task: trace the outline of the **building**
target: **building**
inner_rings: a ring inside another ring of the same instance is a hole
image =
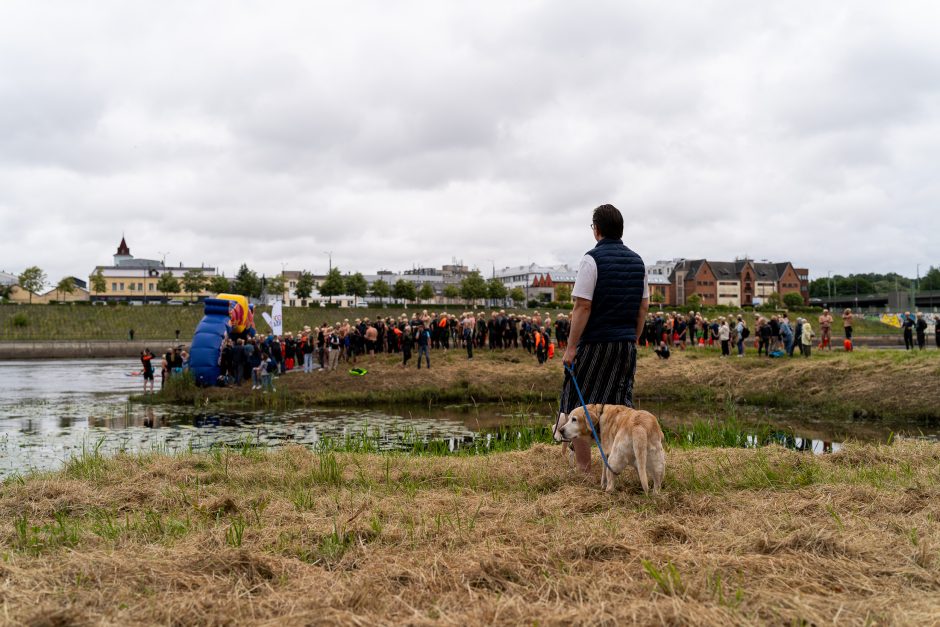
[[[12,285],[9,294],[9,302],[21,304],[43,304],[88,301],[90,297],[85,282],[75,277],[66,277],[72,285],[72,292],[59,291],[55,286],[41,294],[31,293],[17,285]]]
[[[675,258],[671,260],[659,260],[654,264],[647,267],[647,280],[649,288],[650,302],[655,303],[664,303],[669,302],[669,286],[672,284],[670,278],[676,266],[685,260],[681,258]]]
[[[703,259],[694,260],[680,259],[673,268],[666,291],[666,303],[679,306],[685,305],[691,296],[697,295],[702,305],[708,306],[721,305],[735,307],[759,305],[775,292],[782,297],[788,293],[798,293],[808,304],[808,269],[801,269],[799,273],[790,262],[771,263],[765,260],[758,262],[745,258],[733,262],[711,261]]]
[[[533,263],[528,265],[507,267],[495,271],[494,276],[502,282],[510,291],[516,288],[522,288],[526,293],[525,301],[536,300],[547,302],[558,300],[558,287],[565,285],[572,289],[577,272],[566,265],[544,266]]]
[[[165,295],[158,289],[158,282],[163,274],[172,272],[173,276],[181,282],[184,274],[190,271],[198,271],[209,280],[217,275],[216,270],[207,266],[194,267],[184,266],[181,262],[178,267],[167,267],[162,260],[134,258],[123,236],[113,259],[113,265],[96,267],[90,275],[88,284],[91,288],[91,300],[97,302],[119,301],[128,302],[163,302],[175,299],[189,298],[190,294],[183,292],[182,285],[180,292]],[[203,300],[211,295],[207,287],[191,296],[198,300]],[[96,290],[96,276],[100,273],[104,280],[102,290]]]
[[[425,284],[429,284],[434,291],[434,297],[430,299],[418,299],[417,302],[432,305],[456,304],[462,302],[459,296],[455,297],[445,296],[448,286],[459,288],[460,282],[471,271],[465,266],[456,262],[438,269],[430,267],[416,268],[397,273],[387,270],[380,270],[375,274],[363,274],[369,290],[364,298],[358,298],[349,294],[334,295],[331,299],[319,293],[319,289],[327,275],[313,275],[313,288],[309,298],[300,298],[296,293],[297,283],[300,279],[301,271],[289,270],[283,272],[284,286],[283,302],[287,306],[295,307],[320,306],[328,302],[335,303],[342,307],[359,306],[382,302],[398,302],[393,295],[381,298],[372,295],[372,289],[375,282],[381,280],[387,283],[390,289],[401,279],[414,284],[416,291],[420,290]]]

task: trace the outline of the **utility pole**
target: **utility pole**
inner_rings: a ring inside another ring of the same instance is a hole
[[[327,279],[332,270],[332,251],[324,251],[324,254],[328,255],[328,272]],[[328,301],[331,305],[332,301],[332,295],[328,295]]]
[[[831,300],[832,296],[831,281],[831,270],[827,271],[827,288],[828,300]],[[827,303],[827,308],[829,305],[829,303]]]

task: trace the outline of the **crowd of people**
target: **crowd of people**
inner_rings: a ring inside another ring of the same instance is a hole
[[[180,346],[176,348],[169,347],[160,359],[160,390],[164,388],[167,380],[171,377],[182,373],[188,368],[189,356],[184,347]],[[140,355],[142,369],[140,373],[143,377],[144,393],[154,391],[155,371],[155,363],[156,357],[150,349],[146,348]]]
[[[356,366],[363,360],[374,360],[380,353],[400,355],[399,367],[408,368],[417,353],[416,368],[431,368],[431,350],[462,350],[471,361],[477,350],[524,349],[541,365],[554,356],[555,348],[565,350],[571,323],[570,316],[559,312],[554,319],[547,312],[522,315],[503,310],[488,312],[438,313],[425,311],[407,316],[344,320],[314,328],[307,326],[279,337],[271,335],[225,340],[220,355],[221,383],[238,386],[250,381],[253,390],[274,391],[274,376],[295,370],[306,373],[335,371],[342,365]],[[803,316],[790,320],[788,313],[757,315],[752,330],[742,314],[709,318],[702,312],[650,312],[639,335],[638,345],[648,347],[661,359],[668,359],[672,351],[703,347],[719,348],[721,357],[744,356],[746,342],[752,336],[759,356],[776,357],[793,356],[796,352],[810,358],[813,349],[832,350],[832,315],[828,309],[818,316],[819,339],[811,322]],[[912,315],[906,311],[902,325],[906,347],[913,348],[915,338],[920,349],[925,349],[928,325],[922,313]],[[189,358],[183,347],[167,349],[160,362],[161,389],[169,377],[185,370]],[[141,356],[146,389],[148,380],[153,388],[155,358],[149,350]],[[847,350],[851,350],[854,316],[850,308],[841,313]],[[940,316],[935,321],[936,342],[940,349]]]
[[[906,350],[914,350],[914,338],[916,334],[917,347],[921,350],[925,350],[927,342],[927,333],[929,325],[922,312],[917,312],[913,315],[907,310],[901,320],[901,326]],[[938,349],[940,349],[940,316],[934,315],[934,324],[935,342]]]
[[[562,350],[566,345],[571,322],[567,315],[558,313],[554,321],[547,312],[520,315],[502,310],[490,312],[465,312],[460,315],[425,311],[408,316],[344,320],[330,324],[326,321],[316,328],[308,327],[279,336],[225,339],[220,356],[221,383],[237,386],[250,379],[253,389],[274,390],[272,375],[298,370],[308,373],[337,371],[341,364],[355,366],[362,360],[374,360],[380,353],[401,355],[400,368],[408,367],[417,352],[416,369],[431,368],[431,349],[466,351],[467,359],[473,360],[474,350],[521,348],[533,356],[540,365],[553,356],[556,343]]]
[[[648,314],[638,344],[655,346],[654,351],[660,359],[668,359],[673,349],[684,350],[688,347],[720,347],[722,358],[730,356],[733,346],[738,357],[744,357],[745,343],[752,333],[743,315],[731,316],[719,316],[709,319],[700,312],[692,311],[686,314],[678,312],[657,312]],[[754,336],[759,355],[774,357],[792,356],[797,349],[805,358],[811,355],[815,334],[809,321],[801,316],[792,323],[787,313],[767,316],[757,315],[755,322]]]

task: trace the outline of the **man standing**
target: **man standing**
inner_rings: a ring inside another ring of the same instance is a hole
[[[928,325],[922,312],[917,312],[916,315],[915,328],[918,346],[920,350],[924,350],[926,346],[926,333]]]
[[[421,369],[421,360],[423,355],[425,357],[428,369],[430,369],[430,363],[429,352],[431,340],[430,332],[427,329],[423,323],[419,328],[417,333],[416,342],[418,348],[417,369]]]
[[[572,367],[586,403],[611,404],[632,406],[636,356],[637,329],[641,328],[647,312],[649,300],[645,266],[640,256],[625,246],[622,240],[623,218],[619,210],[610,204],[595,208],[591,227],[597,245],[582,258],[572,294],[575,299],[568,344],[563,357],[564,365]],[[561,396],[560,411],[566,415],[581,404],[570,374],[567,370]],[[590,438],[578,437],[572,443],[578,465],[585,472],[591,470]]]
[[[461,322],[462,336],[467,352],[468,360],[473,359],[473,332],[476,325],[476,320],[472,313],[465,313]]]
[[[819,349],[821,350],[828,347],[831,351],[831,327],[833,319],[828,309],[824,309],[822,315],[819,317],[819,321],[822,337]]]
[[[905,350],[912,350],[914,347],[913,337],[914,319],[909,312],[905,312],[902,321],[902,327],[905,346]]]
[[[143,383],[144,395],[147,391],[148,383],[149,381],[150,393],[154,394],[154,370],[152,361],[154,356],[148,347],[144,352],[141,353],[141,361],[143,368]]]

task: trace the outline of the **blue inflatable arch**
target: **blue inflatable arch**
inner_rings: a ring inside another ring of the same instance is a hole
[[[193,373],[197,384],[203,386],[217,385],[221,374],[220,363],[222,346],[226,339],[253,336],[255,331],[252,325],[252,307],[247,304],[247,300],[242,296],[219,295],[219,297],[206,299],[204,306],[204,316],[196,328],[190,350],[190,369]],[[240,323],[233,327],[236,320]]]

